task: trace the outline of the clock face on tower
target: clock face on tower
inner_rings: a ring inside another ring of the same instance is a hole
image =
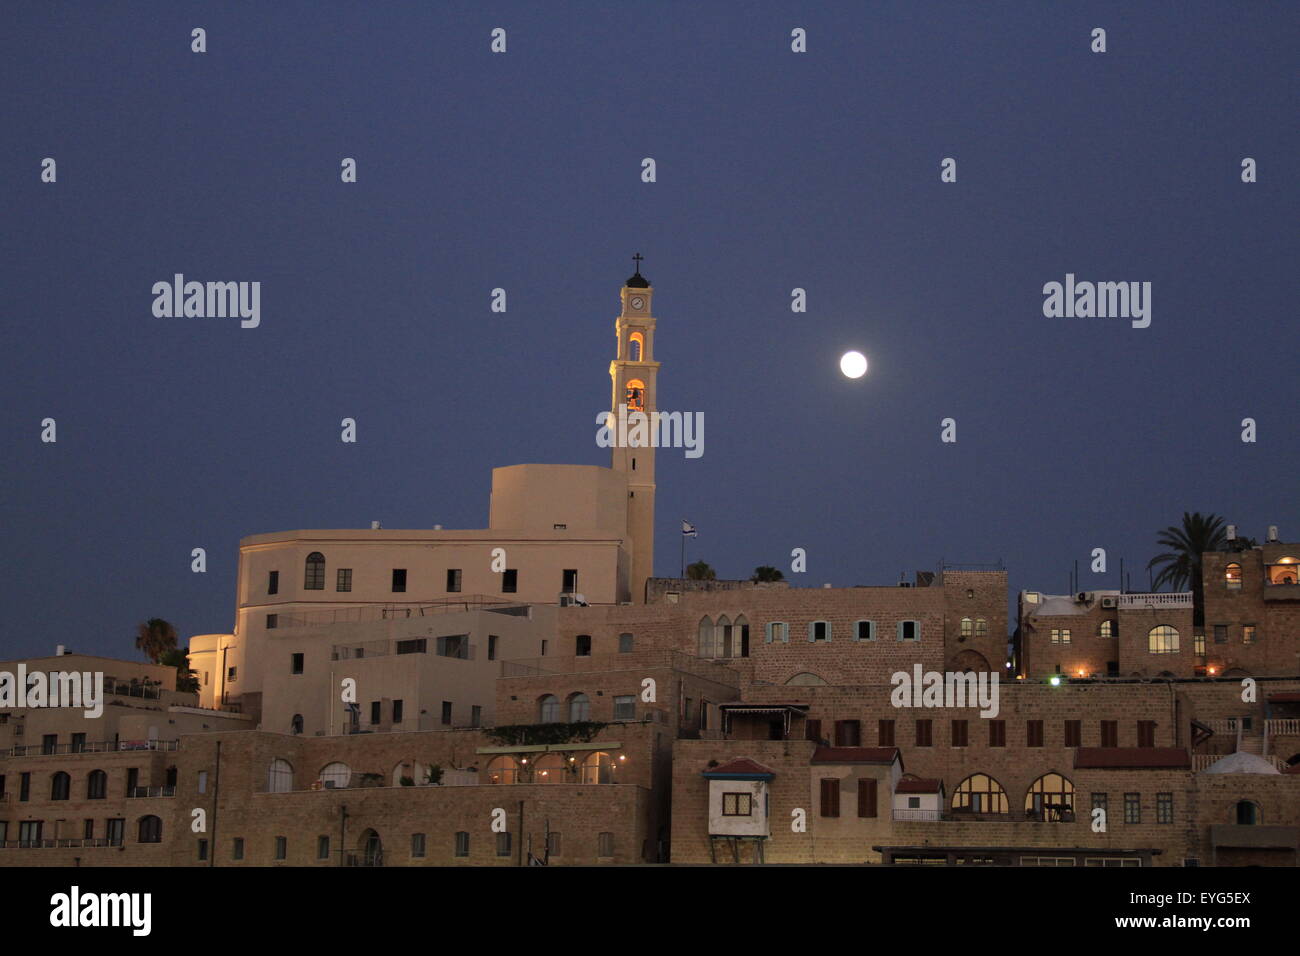
[[[644,306],[644,298],[640,296],[632,296],[629,301],[631,308],[635,310],[641,310]]]

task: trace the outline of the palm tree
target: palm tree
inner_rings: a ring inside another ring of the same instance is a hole
[[[189,666],[188,655],[187,651],[177,648],[172,648],[161,655],[159,661],[163,665],[175,667],[177,671],[176,690],[182,692],[198,693],[201,689],[197,675]]]
[[[1204,553],[1217,550],[1222,547],[1226,540],[1224,519],[1216,515],[1184,512],[1181,526],[1170,526],[1159,533],[1157,540],[1159,545],[1169,550],[1154,557],[1148,564],[1149,569],[1160,568],[1152,582],[1152,588],[1157,589],[1167,585],[1176,590],[1190,589],[1193,593],[1194,623],[1203,624],[1202,594],[1203,590],[1201,557]]]
[[[709,581],[716,580],[716,573],[709,564],[702,560],[687,565],[687,578],[691,580],[704,581]]]
[[[136,646],[155,664],[159,663],[163,655],[177,647],[177,636],[174,626],[162,619],[153,618],[137,626]]]
[[[760,566],[755,569],[753,576],[749,579],[753,582],[775,582],[784,580],[783,572],[779,569],[771,566]]]

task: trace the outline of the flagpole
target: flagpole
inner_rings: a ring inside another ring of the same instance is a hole
[[[685,579],[685,564],[684,559],[686,534],[683,532],[681,535],[681,577]]]

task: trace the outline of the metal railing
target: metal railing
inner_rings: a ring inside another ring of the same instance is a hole
[[[164,785],[160,786],[137,786],[128,790],[126,796],[130,798],[165,797],[171,797],[175,796],[176,789],[175,785]]]
[[[179,741],[149,740],[99,741],[53,745],[39,744],[16,745],[5,751],[0,751],[0,755],[12,757],[55,755],[97,754],[132,751],[174,751],[178,749]]]
[[[109,839],[105,838],[59,838],[57,839],[12,840],[0,841],[0,849],[50,848],[77,847],[119,847],[123,845],[122,838]]]
[[[939,821],[944,819],[942,811],[938,809],[923,809],[893,808],[892,813],[892,819],[896,821]]]

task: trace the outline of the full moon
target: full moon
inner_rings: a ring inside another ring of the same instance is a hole
[[[840,358],[840,367],[842,372],[846,377],[854,379],[860,378],[866,373],[868,365],[867,359],[862,353],[855,351],[848,351]]]

